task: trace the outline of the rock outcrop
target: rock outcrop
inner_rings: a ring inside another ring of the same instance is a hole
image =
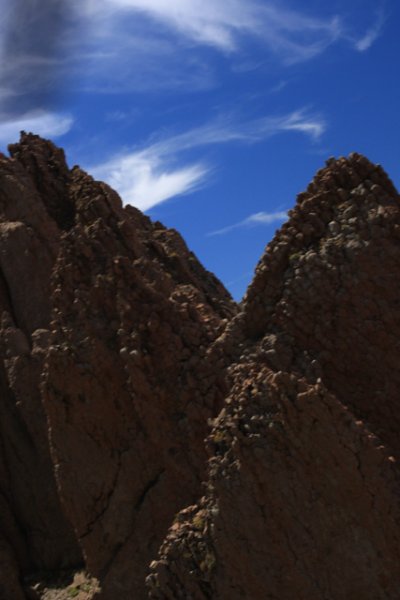
[[[0,598],[23,598],[17,586],[16,564],[21,577],[39,570],[48,572],[85,565],[102,583],[104,598],[131,598],[132,591],[144,598],[144,581],[148,563],[153,558],[176,511],[197,498],[204,473],[206,458],[203,441],[207,431],[207,419],[216,414],[225,392],[221,370],[208,358],[210,347],[237,309],[228,294],[214,276],[204,270],[177,233],[151,221],[132,207],[123,208],[117,193],[75,168],[69,171],[62,151],[33,135],[22,135],[21,142],[10,147],[11,158],[2,158],[0,166],[1,219],[0,228],[0,280],[2,360],[0,378],[2,388],[1,419],[2,423],[0,521],[2,564]]]
[[[117,194],[76,167],[69,169],[62,151],[36,136],[23,134],[19,143],[10,147],[11,158],[0,156],[0,428],[0,600],[47,599],[64,595],[105,600],[235,600],[243,597],[252,600],[398,600],[400,587],[399,424],[398,409],[400,338],[400,214],[398,194],[383,170],[358,155],[331,161],[316,176],[266,250],[244,301],[238,309],[220,282],[200,265],[177,232],[152,222],[133,207],[123,207]]]
[[[38,140],[32,152],[32,162],[36,156],[41,159],[42,171],[39,165],[25,166],[23,160],[0,158],[0,306],[1,318],[0,341],[1,352],[0,377],[1,396],[0,409],[1,442],[0,449],[0,555],[1,559],[0,582],[0,598],[17,600],[24,597],[18,581],[20,575],[36,570],[50,571],[82,563],[82,554],[70,524],[62,511],[54,477],[48,442],[48,426],[41,402],[40,387],[45,358],[43,353],[35,342],[43,331],[48,331],[51,317],[50,290],[50,275],[58,253],[60,235],[56,223],[49,217],[41,195],[30,172],[41,178],[43,186],[54,178],[61,187],[66,185],[65,173],[52,173],[52,164],[58,164],[63,152]]]
[[[384,172],[359,155],[333,161],[317,175],[269,246],[260,262],[239,316],[232,321],[221,345],[224,352],[232,357],[230,371],[231,391],[208,439],[210,455],[207,491],[199,502],[181,512],[170,530],[148,580],[152,599],[202,599],[301,600],[398,599],[400,587],[399,425],[398,404],[400,346],[399,273],[400,206],[398,194]]]

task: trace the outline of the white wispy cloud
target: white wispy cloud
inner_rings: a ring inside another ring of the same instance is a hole
[[[362,37],[354,40],[354,46],[359,52],[363,52],[369,49],[382,33],[386,18],[382,9],[377,14],[375,23],[370,27]]]
[[[288,8],[284,1],[262,0],[57,0],[17,2],[10,9],[8,0],[0,0],[3,13],[0,22],[0,102],[8,101],[1,88],[26,99],[23,110],[37,108],[44,93],[50,97],[55,88],[65,85],[94,93],[141,92],[183,89],[200,90],[209,89],[218,84],[215,64],[210,54],[200,51],[207,46],[229,57],[232,70],[246,64],[260,64],[273,58],[276,63],[290,65],[309,60],[323,52],[334,43],[344,41],[360,52],[370,47],[380,34],[383,26],[383,17],[379,16],[374,26],[364,34],[356,33],[357,29],[348,20],[336,14],[326,17],[315,11]]]
[[[207,236],[212,236],[223,235],[240,228],[246,228],[253,227],[259,225],[270,225],[276,223],[281,223],[287,220],[288,216],[286,211],[277,211],[275,212],[259,212],[251,215],[239,222],[214,231],[208,233]]]
[[[112,187],[118,191],[123,201],[145,211],[173,197],[192,192],[199,187],[209,172],[208,168],[201,164],[195,164],[178,168],[170,167],[166,156],[155,147],[144,150],[117,156],[107,162],[90,169],[93,176],[108,183]]]
[[[287,131],[292,131],[302,133],[308,135],[316,141],[326,130],[326,122],[320,115],[309,115],[305,109],[301,109],[290,114],[282,118],[274,123],[266,119],[264,123],[267,130],[270,126],[273,129],[275,123],[278,129],[278,130]]]
[[[126,18],[130,14],[135,14],[152,20],[193,43],[207,45],[226,52],[234,52],[240,48],[245,37],[253,38],[287,62],[295,62],[306,60],[319,53],[341,36],[342,30],[340,19],[336,16],[325,18],[307,15],[300,11],[292,10],[274,2],[254,0],[97,0],[88,0],[80,6],[88,16],[98,21],[103,18],[108,20],[121,14]]]
[[[5,145],[18,140],[21,131],[33,132],[44,137],[56,138],[65,134],[71,129],[74,120],[71,116],[56,113],[41,111],[32,111],[15,117],[0,114],[0,144]]]
[[[326,124],[320,116],[312,114],[303,109],[282,116],[264,117],[243,122],[235,121],[233,117],[221,119],[174,136],[154,142],[146,147],[134,151],[122,153],[101,164],[87,168],[97,179],[104,180],[117,190],[124,201],[144,210],[148,210],[170,198],[192,192],[205,184],[213,169],[203,162],[196,162],[192,164],[182,164],[182,156],[192,150],[201,147],[235,142],[242,143],[257,143],[280,133],[291,132],[303,134],[313,140],[318,139],[325,130]],[[261,212],[258,217],[262,218]],[[257,218],[254,214],[253,219]]]
[[[272,58],[276,64],[288,66],[313,59],[335,43],[345,42],[354,50],[361,50],[372,44],[381,31],[376,27],[361,35],[346,18],[333,14],[328,18],[312,11],[288,9],[286,3],[267,0],[78,0],[73,0],[84,31],[84,40],[78,52],[74,47],[76,36],[70,38],[70,47],[78,57],[76,70],[84,69],[83,85],[86,91],[106,93],[162,91],[166,89],[203,90],[219,85],[215,64],[210,53],[201,52],[206,47],[228,56],[232,73],[268,63]]]
[[[325,119],[320,115],[305,108],[301,108],[284,115],[267,116],[249,120],[241,120],[235,115],[221,117],[208,124],[189,130],[185,132],[154,143],[146,151],[158,156],[173,156],[181,152],[204,146],[228,143],[232,142],[255,143],[269,138],[282,132],[294,132],[301,133],[315,141],[325,132],[327,125]]]

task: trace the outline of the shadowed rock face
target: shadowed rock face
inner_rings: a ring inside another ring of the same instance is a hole
[[[351,408],[357,418],[365,420],[398,457],[400,449],[398,433],[399,429],[398,394],[400,375],[397,365],[400,358],[400,306],[399,257],[400,223],[399,196],[384,171],[357,154],[347,160],[341,159],[319,172],[305,194],[301,194],[290,218],[270,245],[258,267],[256,277],[248,292],[243,320],[245,338],[264,338],[262,346],[267,355],[276,340],[287,338],[293,351],[291,360],[280,367],[310,375],[313,368],[315,377],[321,376],[326,386]]]
[[[203,439],[207,432],[207,420],[218,412],[224,394],[223,381],[219,384],[220,371],[210,357],[210,347],[236,309],[222,285],[202,268],[177,233],[155,224],[134,209],[123,209],[116,194],[78,170],[73,170],[70,192],[76,209],[75,224],[63,237],[52,277],[53,319],[51,325],[52,334],[43,376],[43,399],[50,426],[50,442],[65,511],[73,525],[90,571],[101,579],[106,597],[129,598],[133,589],[142,590],[148,564],[155,553],[175,513],[199,494],[206,461]]]
[[[45,361],[44,353],[35,343],[41,332],[48,330],[51,317],[50,276],[58,251],[60,234],[55,222],[49,217],[42,198],[29,171],[21,161],[1,157],[0,162],[0,307],[1,317],[0,340],[1,355],[0,372],[0,473],[0,598],[22,598],[16,571],[17,567],[24,574],[34,570],[51,570],[82,563],[82,555],[70,524],[62,512],[54,478],[48,440],[48,426],[41,402],[40,383]],[[31,153],[40,155],[42,146],[56,159],[63,153],[37,139]],[[42,170],[43,185],[52,178],[50,170]]]
[[[398,558],[400,549],[398,368],[400,357],[399,196],[382,170],[358,155],[348,158],[330,162],[300,197],[288,220],[266,249],[239,314],[218,344],[231,357],[230,378],[232,387],[208,441],[210,455],[207,493],[199,502],[179,514],[166,539],[148,580],[151,599],[259,599],[344,600],[360,598],[398,599],[400,584]]]
[[[0,454],[1,484],[0,505],[1,557],[26,575],[38,569],[53,570],[84,564],[102,581],[105,598],[129,598],[133,589],[144,598],[144,581],[148,563],[153,558],[176,511],[195,500],[201,489],[206,457],[203,441],[207,431],[207,418],[216,415],[225,392],[221,371],[209,357],[211,344],[237,309],[216,277],[205,271],[177,233],[149,220],[132,207],[122,208],[120,198],[104,184],[95,182],[78,168],[68,170],[62,151],[33,135],[23,135],[20,143],[10,147],[12,158],[0,159],[0,281],[2,362],[0,371],[2,444]],[[19,598],[11,567],[1,571],[1,598]]]
[[[288,220],[268,246],[239,311],[222,285],[200,265],[178,234],[121,203],[117,194],[76,167],[69,169],[61,150],[35,136],[23,134],[20,143],[10,147],[11,158],[0,157],[0,428],[0,600],[25,600],[27,591],[21,580],[35,573],[87,568],[103,588],[92,597],[102,599],[269,600],[398,600],[400,542],[398,401],[400,348],[399,197],[383,170],[358,155],[329,162],[299,199]]]

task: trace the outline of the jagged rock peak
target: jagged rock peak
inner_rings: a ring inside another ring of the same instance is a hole
[[[343,235],[347,242],[361,233],[360,230],[366,227],[372,228],[374,211],[379,212],[379,216],[396,211],[399,204],[399,195],[392,182],[379,164],[375,165],[363,156],[353,153],[348,158],[328,159],[326,167],[319,171],[304,193],[298,194],[296,206],[288,213],[289,219],[281,228],[267,247],[256,272],[256,276],[247,293],[247,299],[259,294],[260,280],[269,277],[270,273],[286,264],[288,258],[293,258],[293,254],[305,254],[324,237],[331,238],[339,235],[341,226],[344,227]]]
[[[236,313],[236,305],[217,278],[203,268],[177,232],[152,221],[130,206],[124,207],[117,193],[102,182],[97,182],[79,168],[68,169],[63,152],[38,136],[22,134],[20,142],[10,147],[11,157],[0,157],[0,392],[1,439],[0,456],[0,560],[7,568],[0,571],[0,599],[19,600],[25,596],[21,578],[34,578],[66,569],[88,568],[100,581],[103,599],[130,598],[133,590],[138,597],[145,597],[144,582],[147,567],[176,511],[197,498],[205,471],[206,453],[202,442],[208,430],[207,420],[218,413],[225,391],[223,372],[211,352],[212,343],[224,330],[228,319]]]
[[[0,156],[0,564],[0,600],[50,599],[56,586],[60,600],[80,593],[86,600],[205,599],[347,600],[351,599],[398,600],[400,539],[399,410],[400,315],[399,196],[383,170],[359,155],[330,160],[304,192],[260,260],[255,277],[239,310],[221,283],[202,267],[178,234],[123,203],[116,192],[76,167],[69,169],[62,151],[36,136],[23,134],[19,143],[10,147],[11,157]],[[59,583],[45,584],[54,572],[62,574]]]
[[[70,181],[70,173],[66,161],[64,151],[57,147],[53,143],[38,136],[22,132],[19,143],[9,145],[10,156],[19,162],[34,180],[36,186],[42,197],[49,215],[55,220],[60,229],[69,229],[74,223],[74,207],[68,195],[68,189]]]
[[[266,250],[240,311],[217,344],[232,360],[229,370],[230,392],[208,440],[210,456],[206,492],[199,502],[178,514],[160,550],[147,582],[153,600],[184,598],[231,600],[252,599],[346,600],[350,598],[397,600],[400,587],[398,560],[400,548],[400,512],[398,502],[400,486],[400,422],[398,404],[400,345],[400,258],[399,251],[400,225],[399,196],[383,170],[355,153],[347,159],[331,160],[316,176]]]
[[[400,236],[400,208],[399,195],[383,169],[354,153],[348,159],[330,160],[328,166],[319,172],[305,194],[301,194],[287,221],[272,240],[260,262],[244,303],[242,313],[238,318],[242,336],[252,339],[262,339],[264,356],[276,361],[273,366],[305,374],[315,379],[322,376],[330,389],[340,394],[361,418],[374,422],[384,439],[399,453],[396,387],[400,383],[394,365],[400,357],[397,340],[400,333],[397,310],[400,287],[396,274],[399,268],[398,247]]]

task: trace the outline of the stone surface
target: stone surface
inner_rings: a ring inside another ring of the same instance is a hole
[[[143,598],[145,574],[176,511],[197,498],[207,459],[203,443],[209,417],[217,415],[224,393],[224,380],[208,355],[211,344],[222,332],[237,308],[219,281],[199,264],[178,233],[150,220],[132,207],[124,208],[116,193],[76,168],[68,169],[62,150],[35,136],[23,134],[20,143],[10,146],[11,157],[0,160],[0,279],[1,349],[0,382],[1,390],[0,505],[1,561],[11,566],[0,573],[1,592],[6,599],[18,598],[14,589],[20,576],[86,565],[101,581],[104,598],[129,598],[133,589]]]
[[[231,391],[208,439],[210,457],[206,494],[197,503],[179,514],[166,537],[148,580],[151,599],[288,600],[398,599],[400,587],[399,558],[400,544],[398,403],[400,346],[400,311],[399,196],[382,170],[357,154],[328,164],[299,198],[288,220],[268,246],[246,296],[241,312],[230,324],[223,339],[216,342],[232,361],[230,371]]]
[[[207,432],[207,420],[218,412],[223,395],[218,386],[219,372],[207,354],[212,342],[224,330],[226,319],[236,311],[232,301],[219,282],[199,265],[178,234],[150,221],[134,209],[123,209],[116,194],[78,170],[74,170],[72,189],[76,212],[76,225],[63,236],[52,282],[53,313],[51,343],[43,376],[43,397],[50,427],[50,442],[65,510],[76,531],[89,570],[101,580],[105,598],[130,598],[134,588],[140,595],[148,567],[175,513],[199,494],[206,462],[203,440]]]
[[[31,347],[34,330],[50,326],[50,276],[58,252],[59,232],[54,220],[49,217],[42,197],[35,184],[34,179],[18,158],[8,159],[2,156],[0,163],[0,346],[1,353],[0,372],[0,474],[0,530],[1,542],[0,597],[6,600],[23,598],[21,588],[17,592],[19,576],[34,570],[51,570],[82,563],[82,556],[70,524],[63,514],[53,474],[53,467],[49,450],[47,421],[42,406],[40,391],[40,382],[45,357]],[[61,154],[51,145],[37,139],[28,139],[24,142],[30,149],[32,160],[46,148],[50,156],[54,152],[56,162]],[[43,163],[36,171],[36,177],[45,179],[51,176],[48,165]]]
[[[19,143],[10,146],[10,157],[0,156],[0,600],[63,600],[73,596],[88,600],[178,600],[293,600],[398,600],[400,587],[399,430],[398,402],[400,349],[399,196],[383,170],[359,155],[329,161],[298,200],[287,221],[268,246],[239,310],[219,281],[201,266],[177,232],[155,223],[130,206],[123,207],[117,194],[76,167],[69,169],[62,151],[36,136],[23,134]]]

